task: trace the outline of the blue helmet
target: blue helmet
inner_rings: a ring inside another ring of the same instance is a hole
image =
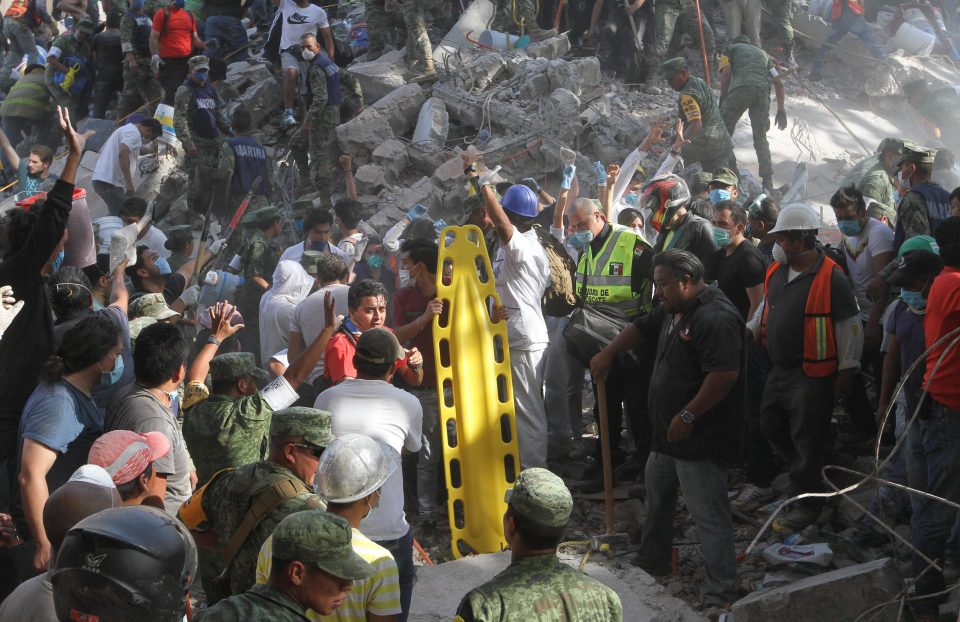
[[[507,211],[524,218],[534,218],[539,212],[537,195],[527,186],[521,184],[511,185],[504,195],[501,201],[502,207]]]

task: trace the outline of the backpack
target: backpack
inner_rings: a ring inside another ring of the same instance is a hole
[[[164,19],[158,37],[161,38],[165,35],[169,21],[171,13],[169,5],[163,6]],[[192,24],[192,30],[196,32],[196,16],[190,11],[183,9],[190,15]]]
[[[542,302],[542,310],[545,315],[553,317],[564,317],[573,311],[577,302],[575,286],[577,265],[567,252],[562,243],[547,231],[538,225],[532,226],[536,233],[538,241],[545,250],[548,262],[550,275],[550,282],[543,295]]]

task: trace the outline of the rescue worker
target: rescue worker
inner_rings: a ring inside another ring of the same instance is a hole
[[[167,239],[164,243],[164,248],[171,253],[167,259],[172,271],[177,271],[188,261],[192,260],[194,241],[191,225],[175,225],[167,230],[168,235]]]
[[[437,77],[433,58],[433,48],[427,32],[426,14],[438,8],[440,3],[435,0],[410,0],[402,2],[401,7],[403,18],[407,33],[406,62],[418,75],[411,80],[415,82],[426,81]]]
[[[140,104],[154,102],[147,107],[146,112],[150,114],[163,95],[160,84],[151,68],[150,38],[152,26],[152,16],[144,12],[145,0],[132,0],[130,8],[123,16],[120,26],[121,45],[125,60],[123,68],[123,88],[119,97],[116,114],[121,119],[136,110]]]
[[[12,87],[0,106],[0,123],[4,132],[16,145],[22,141],[25,135],[36,135],[38,143],[42,145],[58,144],[59,139],[55,139],[59,130],[50,102],[50,94],[45,84],[45,70],[42,64],[34,64],[26,67],[23,75]]]
[[[78,121],[88,116],[88,98],[93,86],[93,73],[89,64],[92,38],[95,28],[94,23],[88,19],[79,20],[75,33],[65,33],[55,38],[47,55],[46,83],[57,105],[69,109],[71,118]]]
[[[683,179],[671,174],[651,179],[644,187],[640,199],[642,209],[649,213],[650,225],[658,232],[653,249],[655,254],[672,249],[688,250],[698,257],[705,268],[707,274],[711,274],[718,249],[714,240],[711,223],[691,211],[691,198],[689,190]]]
[[[905,83],[902,88],[910,106],[919,112],[929,129],[948,147],[956,151],[960,150],[960,98],[955,90],[950,86],[933,89],[922,78]]]
[[[685,61],[681,56],[664,62],[661,67],[665,77],[673,90],[679,92],[678,107],[685,139],[689,141],[676,156],[682,156],[687,166],[699,161],[704,171],[711,171],[717,168],[728,166],[733,170],[737,170],[732,141],[723,121],[715,95],[702,79],[690,75]]]
[[[2,22],[2,33],[7,42],[7,49],[0,71],[0,91],[7,93],[16,81],[11,74],[25,55],[27,66],[42,63],[35,36],[40,26],[45,23],[50,27],[55,37],[58,33],[56,23],[45,10],[45,2],[40,3],[36,0],[14,0],[5,12]]]
[[[839,186],[855,185],[867,202],[867,210],[869,215],[893,227],[896,225],[899,199],[895,191],[891,180],[897,173],[897,165],[903,146],[903,140],[896,138],[884,138],[878,146],[875,155],[857,164]]]
[[[365,0],[364,3],[368,34],[366,58],[370,62],[382,56],[385,47],[388,43],[395,49],[402,47],[401,41],[405,39],[406,31],[401,5],[394,0]],[[413,48],[408,47],[407,51],[409,55]]]
[[[259,355],[259,302],[264,292],[270,288],[274,271],[280,259],[281,250],[274,240],[280,234],[282,221],[278,208],[270,206],[256,211],[253,216],[257,229],[240,250],[241,274],[246,281],[237,289],[237,307],[244,319],[245,330],[239,335],[245,351]]]
[[[546,30],[539,27],[536,15],[536,8],[534,0],[494,0],[494,18],[490,28],[502,32],[521,32],[529,34],[533,42],[556,36],[558,30],[551,28]],[[407,21],[408,35],[408,41],[412,31],[409,20]]]
[[[231,126],[234,135],[224,142],[220,156],[220,168],[232,171],[227,208],[231,210],[241,203],[255,182],[259,181],[248,209],[259,209],[266,205],[272,190],[273,166],[264,146],[249,134],[252,128],[252,118],[250,112],[241,106],[233,112]],[[230,216],[230,214],[221,214],[221,216]]]
[[[808,78],[813,81],[818,81],[822,79],[822,70],[825,63],[827,54],[849,33],[861,39],[875,59],[882,59],[887,55],[883,44],[864,17],[864,7],[859,0],[833,0],[830,15],[831,28],[827,36],[817,53]]]
[[[187,197],[188,210],[194,210],[194,195],[198,181],[196,167],[201,166],[216,168],[221,154],[221,129],[226,130],[229,125],[224,118],[224,107],[216,90],[209,80],[209,60],[206,56],[198,55],[190,58],[188,64],[188,77],[176,91],[174,107],[174,125],[177,138],[181,143],[185,152],[183,167],[188,172]]]
[[[935,154],[935,150],[925,148],[905,140],[901,153],[896,163],[898,185],[906,190],[899,204],[894,243],[897,250],[906,239],[919,235],[933,235],[940,223],[950,217],[950,193],[931,179]]]
[[[772,14],[774,26],[774,36],[779,39],[783,47],[783,60],[789,68],[795,69],[797,66],[793,51],[794,43],[794,35],[792,25],[793,12],[794,12],[793,0],[768,0],[767,4]]]
[[[757,154],[762,185],[767,193],[773,190],[773,168],[769,145],[766,135],[770,127],[770,84],[774,87],[777,102],[776,125],[781,131],[787,128],[787,118],[784,108],[784,87],[770,57],[758,45],[753,45],[745,35],[740,35],[727,47],[720,61],[720,100],[719,111],[729,135],[733,135],[737,123],[745,111],[749,113],[754,148]]]
[[[782,207],[775,226],[770,232],[776,239],[775,260],[768,269],[764,285],[765,303],[749,325],[770,356],[771,365],[761,403],[762,430],[774,449],[789,465],[789,496],[823,490],[821,471],[830,447],[830,423],[835,401],[847,394],[860,367],[863,344],[863,334],[853,287],[843,272],[817,245],[816,235],[820,226],[820,217],[809,204],[793,203]],[[801,531],[817,519],[822,501],[804,501],[793,504],[773,521],[773,529],[781,535]]]
[[[178,517],[191,531],[202,547],[219,549],[225,569],[214,594],[208,593],[208,602],[213,603],[228,595],[241,594],[255,583],[257,557],[261,547],[283,518],[299,511],[326,508],[322,499],[312,492],[311,487],[322,452],[333,439],[331,432],[331,417],[329,413],[306,407],[294,407],[274,412],[270,425],[269,452],[265,460],[244,465],[236,469],[221,471],[195,492],[181,507]],[[249,514],[254,524],[234,539]]]
[[[648,69],[644,84],[648,91],[652,89],[661,70],[665,72],[665,77],[669,80],[669,73],[664,65],[664,59],[669,51],[675,32],[675,28],[679,25],[680,31],[691,34],[699,44],[699,25],[697,19],[697,10],[692,0],[660,0],[655,6],[656,28],[656,44],[647,54]],[[705,52],[708,59],[715,59],[716,53],[714,35],[705,13],[701,12],[704,42],[706,46]],[[715,61],[710,60],[710,75],[717,76]],[[705,171],[712,168],[704,166]]]
[[[307,170],[314,184],[321,189],[321,201],[328,201],[332,185],[331,159],[333,146],[335,141],[335,130],[340,121],[341,88],[339,68],[333,60],[323,51],[315,35],[310,32],[301,38],[302,57],[308,62],[309,105],[295,145],[296,159],[302,175],[307,178]],[[306,167],[309,156],[309,168]]]

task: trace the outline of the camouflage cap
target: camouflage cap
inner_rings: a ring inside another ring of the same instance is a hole
[[[181,314],[169,308],[162,293],[148,293],[141,296],[131,303],[129,314],[132,318],[151,317],[157,320],[162,320],[180,315]]]
[[[203,55],[197,55],[190,58],[188,62],[188,70],[201,69],[209,69],[210,65],[209,58]]]
[[[383,364],[396,361],[403,358],[405,354],[396,337],[390,330],[383,328],[371,328],[362,333],[356,343],[356,356],[360,359],[373,364]]]
[[[303,198],[294,200],[292,207],[293,214],[300,216],[304,215],[307,211],[313,208],[313,199],[301,199]]]
[[[280,210],[275,206],[268,206],[256,211],[256,222],[258,227],[261,226],[268,225],[275,220],[280,218]]]
[[[334,438],[331,430],[332,422],[332,417],[329,412],[307,407],[292,407],[274,412],[270,428],[270,437],[287,438],[303,437],[306,443],[319,447],[325,448]]]
[[[300,260],[300,264],[308,274],[315,277],[318,272],[318,264],[322,255],[319,251],[305,250],[301,256]]]
[[[132,342],[136,340],[142,330],[146,327],[157,323],[157,318],[148,316],[134,318],[129,321],[129,335]]]
[[[904,163],[925,164],[933,164],[936,153],[936,149],[929,149],[909,141],[904,141],[896,166],[899,166]]]
[[[888,152],[901,152],[904,144],[903,140],[899,138],[888,137],[883,139],[877,148],[876,153],[881,154]]]
[[[676,57],[665,61],[660,65],[660,69],[667,78],[671,77],[683,70],[687,70],[687,65],[685,59],[681,57]]]
[[[295,561],[314,563],[317,567],[335,577],[348,580],[360,580],[373,576],[374,568],[359,555],[352,546],[352,530],[350,524],[343,518],[323,510],[308,510],[290,514],[277,524],[273,533],[273,558],[278,560]]]
[[[210,374],[213,381],[218,382],[238,379],[248,374],[252,375],[257,382],[263,382],[269,379],[269,373],[257,367],[254,355],[248,352],[222,354],[215,357],[210,362]]]
[[[477,194],[468,196],[463,200],[460,225],[466,225],[475,211],[483,207],[482,198]]]
[[[709,184],[719,184],[725,186],[737,186],[739,182],[738,177],[731,169],[725,167],[721,167],[713,170]]]
[[[170,240],[184,240],[191,239],[193,236],[191,225],[175,225],[177,226],[170,227],[167,232],[167,238]]]
[[[84,18],[80,20],[77,24],[77,30],[86,34],[90,35],[94,33],[96,28],[95,24],[92,20]]]
[[[512,489],[506,491],[505,500],[517,513],[538,524],[549,527],[564,527],[569,520],[573,505],[572,496],[561,478],[544,468],[530,468],[520,472]]]

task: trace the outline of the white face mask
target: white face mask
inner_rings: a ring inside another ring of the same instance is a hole
[[[303,59],[308,62],[313,60],[316,56],[316,53],[308,49],[303,49],[301,54]]]
[[[398,270],[398,275],[401,286],[408,286],[412,284],[409,271],[402,268]]]
[[[902,171],[898,171],[897,176],[898,183],[906,189],[910,189],[911,187],[909,178],[905,178]]]
[[[784,250],[779,244],[775,243],[773,246],[772,253],[773,260],[778,262],[782,264],[787,263],[787,256]]]

